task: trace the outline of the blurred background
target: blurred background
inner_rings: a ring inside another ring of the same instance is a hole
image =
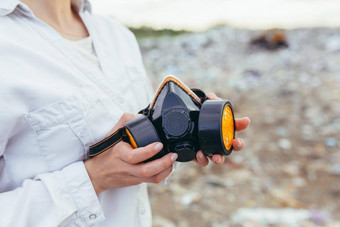
[[[237,117],[248,116],[252,122],[248,130],[236,134],[246,141],[244,151],[232,153],[221,168],[210,164],[204,169],[193,162],[182,164],[168,180],[168,185],[150,185],[149,189],[153,215],[154,226],[198,226],[340,226],[340,38],[340,0],[132,0],[97,0],[91,2],[95,12],[108,15],[129,26],[136,35],[142,52],[146,69],[155,88],[167,73],[175,74],[190,87],[200,88],[207,92],[213,91],[223,98],[231,101]]]

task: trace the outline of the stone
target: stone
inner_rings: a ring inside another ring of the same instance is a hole
[[[283,139],[280,139],[278,143],[279,147],[285,150],[290,150],[292,148],[292,144],[291,144],[290,140],[282,138]]]

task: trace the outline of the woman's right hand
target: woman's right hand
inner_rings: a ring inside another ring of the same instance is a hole
[[[154,160],[150,162],[144,163],[142,162],[152,157],[160,151],[163,147],[162,143],[156,142],[140,148],[134,149],[128,143],[121,141],[112,148],[93,158],[85,161],[85,166],[91,180],[94,188],[97,194],[108,189],[124,187],[135,185],[145,182],[159,183],[169,175],[172,171],[172,165],[177,158],[177,154],[173,153],[168,154],[159,159]],[[138,115],[128,114],[123,114],[121,118],[111,131],[110,134],[120,128],[124,127],[124,123],[125,123],[139,116]]]

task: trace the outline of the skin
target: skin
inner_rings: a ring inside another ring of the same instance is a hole
[[[177,154],[171,153],[166,155],[159,159],[146,163],[142,162],[153,156],[161,150],[163,145],[160,143],[154,143],[144,147],[133,149],[128,143],[120,142],[109,150],[95,157],[84,162],[85,166],[94,188],[97,194],[112,188],[117,188],[130,186],[139,184],[143,182],[159,183],[171,173],[173,164],[177,158]],[[76,40],[88,37],[89,34],[80,17],[71,7],[71,0],[22,0],[33,12],[37,17],[60,33],[64,38]],[[217,165],[221,165],[225,162],[225,158],[220,155],[215,155],[208,158],[204,156],[202,151],[198,151],[195,161],[201,166],[205,166],[209,163],[209,159]],[[110,134],[119,128],[124,127],[124,123],[128,122],[139,115],[124,114],[111,131]],[[249,118],[236,119],[236,131],[244,130],[248,126],[250,122]],[[243,139],[237,138],[233,140],[234,151],[240,151],[244,145]],[[220,99],[215,94],[211,93],[207,95],[211,100]]]
[[[47,24],[53,28],[58,32],[65,38],[71,40],[77,40],[85,38],[89,36],[89,34],[86,28],[78,14],[72,9],[71,4],[71,0],[20,0],[25,4],[33,11],[34,15]]]

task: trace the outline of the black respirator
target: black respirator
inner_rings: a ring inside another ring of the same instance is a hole
[[[190,161],[194,159],[198,150],[202,150],[206,156],[211,156],[215,154],[229,155],[233,149],[232,144],[235,134],[235,123],[233,110],[230,102],[225,100],[208,100],[204,92],[197,89],[190,89],[186,86],[178,79],[172,76],[168,76],[163,81],[159,87],[151,104],[145,109],[140,111],[141,116],[133,120],[126,123],[124,128],[118,130],[103,140],[90,147],[88,156],[93,157],[102,153],[112,147],[117,143],[122,140],[129,143],[134,148],[142,147],[155,142],[162,142],[164,146],[160,152],[145,162],[154,160],[162,157],[170,152],[178,154],[177,161],[182,162]]]

